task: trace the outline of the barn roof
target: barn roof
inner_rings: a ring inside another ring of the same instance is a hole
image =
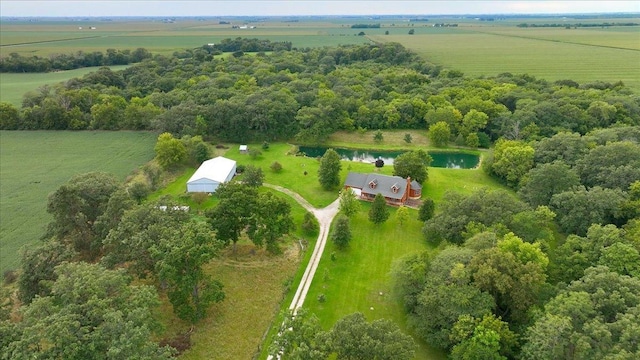
[[[220,156],[203,162],[200,166],[187,182],[188,183],[204,179],[212,180],[221,183],[225,181],[231,171],[233,171],[236,164],[236,161],[229,159]]]

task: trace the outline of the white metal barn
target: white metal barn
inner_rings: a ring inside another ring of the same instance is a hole
[[[220,184],[230,181],[236,173],[236,161],[222,157],[217,157],[203,162],[200,166],[187,182],[187,192],[203,192],[214,193]]]

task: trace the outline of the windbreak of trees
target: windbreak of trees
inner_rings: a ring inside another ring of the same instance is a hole
[[[533,141],[565,131],[585,134],[594,129],[615,125],[640,125],[640,98],[620,83],[597,82],[582,84],[569,80],[549,82],[526,75],[501,74],[494,77],[479,79],[465,78],[461,72],[441,69],[428,63],[395,42],[382,44],[274,51],[270,54],[243,55],[215,58],[205,49],[188,50],[170,57],[158,55],[118,72],[103,68],[98,71],[53,87],[45,87],[25,95],[21,109],[2,103],[0,122],[1,129],[143,129],[182,135],[198,135],[223,141],[244,142],[295,138],[301,142],[320,143],[336,130],[381,129],[433,129],[439,144],[445,145],[451,143],[473,147],[486,146],[499,138],[517,141]],[[236,40],[222,43],[253,44],[252,40]]]
[[[8,56],[0,58],[0,73],[21,73],[44,72],[68,70],[86,67],[106,66],[115,65],[126,65],[139,62],[152,56],[146,49],[139,48],[135,50],[125,50],[107,49],[105,53],[97,51],[87,53],[80,51],[74,54],[53,54],[48,57],[30,56],[25,56],[15,53],[10,53]]]

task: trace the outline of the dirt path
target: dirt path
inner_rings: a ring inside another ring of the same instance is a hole
[[[339,198],[326,207],[321,209],[316,208],[298,194],[288,189],[275,185],[265,183],[264,186],[284,193],[295,199],[300,205],[313,214],[318,219],[320,231],[317,241],[309,262],[289,308],[295,313],[303,304],[309,289],[316,271],[327,241],[331,222],[338,212],[339,208]]]

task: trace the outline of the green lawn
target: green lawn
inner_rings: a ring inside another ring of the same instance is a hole
[[[91,67],[72,70],[46,73],[0,73],[0,101],[4,102],[8,102],[20,109],[23,95],[28,92],[35,90],[44,85],[51,85],[68,80],[72,78],[79,77],[91,72],[96,71],[99,67]],[[128,66],[111,66],[110,68],[115,71],[124,69]]]
[[[332,243],[328,243],[306,299],[303,306],[318,316],[323,327],[328,330],[339,318],[354,312],[363,312],[369,321],[381,318],[389,319],[398,324],[407,334],[406,316],[401,305],[392,292],[393,285],[390,273],[394,262],[406,255],[425,251],[429,249],[421,234],[422,223],[417,220],[417,211],[411,210],[411,221],[401,226],[395,218],[395,208],[390,208],[392,215],[388,221],[379,225],[374,225],[368,221],[367,212],[370,207],[368,203],[363,202],[360,212],[351,220],[352,240],[349,248],[344,251],[337,250]],[[420,341],[416,356],[417,359],[445,359],[443,354]],[[326,299],[324,303],[318,301],[319,294],[324,294]],[[331,253],[335,253],[335,260],[331,259]]]
[[[153,148],[157,135],[149,132],[130,132],[126,131],[114,132],[10,131],[0,131],[0,270],[14,269],[19,266],[19,248],[24,245],[31,245],[38,241],[50,219],[46,211],[47,196],[74,175],[92,171],[102,171],[111,173],[122,180],[139,166],[153,158]]]

